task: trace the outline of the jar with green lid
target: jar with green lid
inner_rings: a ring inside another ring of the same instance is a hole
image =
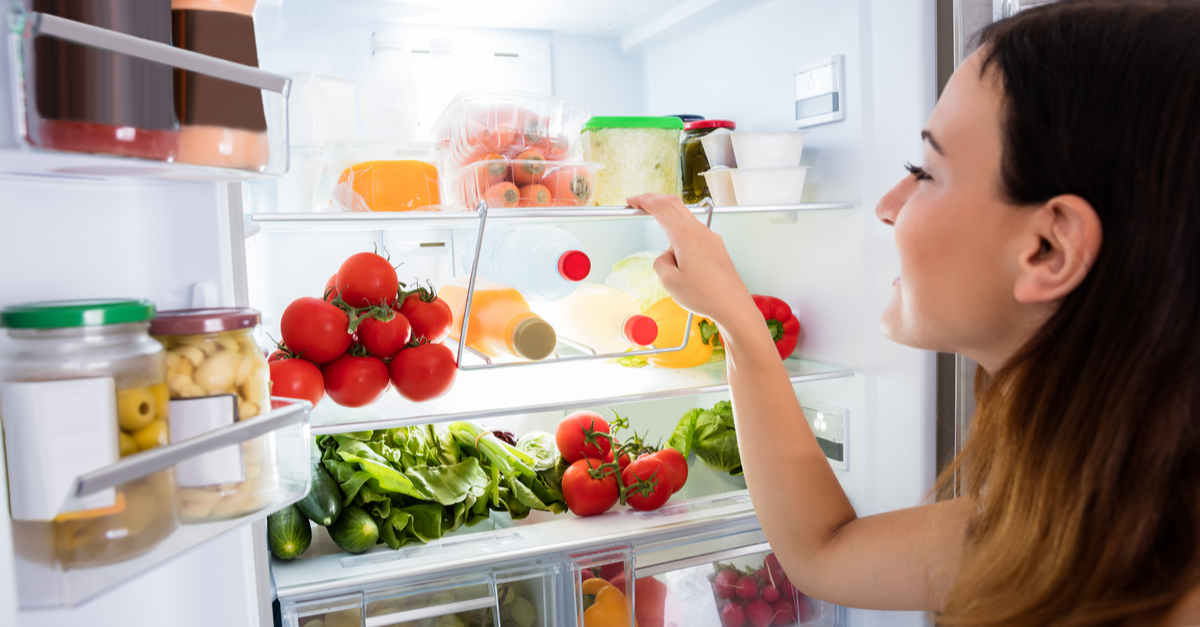
[[[684,123],[684,130],[680,143],[682,190],[682,198],[685,203],[693,204],[711,196],[706,180],[701,174],[710,170],[710,165],[700,139],[720,129],[731,131],[736,129],[736,124],[728,120],[699,120]]]
[[[4,429],[10,505],[14,528],[14,546],[24,559],[64,569],[105,565],[146,553],[176,529],[173,471],[168,469],[80,498],[70,493],[75,477],[115,464],[122,457],[169,443],[169,404],[163,348],[148,335],[149,321],[156,313],[152,302],[133,300],[47,301],[0,310],[0,321],[10,340],[0,360],[0,418]]]
[[[677,117],[592,117],[585,125],[580,139],[585,160],[600,163],[592,204],[599,206],[625,206],[627,197],[648,193],[680,194],[680,174],[679,139],[684,123]]]

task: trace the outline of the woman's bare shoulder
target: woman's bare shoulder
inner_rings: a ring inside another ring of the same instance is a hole
[[[1159,621],[1152,623],[1158,627],[1193,627],[1200,626],[1200,586],[1196,586],[1188,593]]]

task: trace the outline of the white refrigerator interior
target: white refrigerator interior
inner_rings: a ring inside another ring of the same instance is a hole
[[[806,331],[798,369],[821,363],[852,370],[851,375],[796,383],[800,398],[847,410],[846,468],[836,472],[860,516],[915,505],[930,497],[935,470],[934,354],[895,345],[880,334],[879,320],[900,270],[890,230],[873,216],[875,204],[902,175],[904,162],[921,163],[920,131],[936,100],[934,0],[613,1],[547,2],[259,0],[255,30],[261,69],[290,76],[313,72],[358,80],[368,64],[372,31],[388,25],[412,36],[412,49],[429,50],[432,38],[452,38],[473,87],[516,89],[579,100],[596,115],[695,114],[736,121],[739,130],[783,130],[795,128],[795,70],[816,59],[844,55],[844,120],[808,129],[802,165],[810,166],[803,203],[847,203],[847,209],[714,216],[712,227],[721,234],[751,292],[780,296],[794,308]],[[292,144],[290,174],[243,183],[151,180],[97,168],[74,168],[81,156],[37,154],[34,174],[13,130],[8,63],[4,58],[0,122],[0,307],[41,300],[112,297],[150,299],[161,309],[250,305],[263,311],[263,328],[277,339],[279,315],[291,299],[316,295],[346,255],[381,245],[406,264],[400,270],[441,283],[463,272],[456,249],[475,226],[468,221],[416,228],[397,221],[368,229],[267,216],[307,211],[287,200],[313,148]],[[435,422],[474,412],[491,428],[548,430],[571,409],[613,407],[664,441],[682,412],[729,398],[718,375],[545,364],[507,370],[462,373],[452,395],[424,406],[404,402],[396,395],[363,410],[342,410],[326,400],[311,415],[314,433],[358,429],[373,421]],[[31,627],[171,624],[180,627],[270,624],[272,598],[262,524],[243,526],[72,609],[18,611],[8,508],[0,516],[0,625]],[[591,281],[602,281],[612,263],[629,253],[666,248],[665,236],[650,219],[564,220],[557,224],[582,240],[593,260]],[[404,560],[348,566],[333,555],[276,566],[275,583],[314,597],[406,575]],[[517,527],[529,554],[583,528],[573,519]],[[845,625],[927,625],[924,613],[844,611]],[[732,478],[697,471],[700,481],[679,496],[699,498],[743,489]],[[293,137],[305,119],[292,118]],[[303,105],[317,117],[329,110]]]

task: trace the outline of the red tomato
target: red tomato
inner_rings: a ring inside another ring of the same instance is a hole
[[[399,284],[395,270],[387,259],[375,253],[362,252],[352,255],[343,262],[336,275],[336,284],[340,290],[343,301],[352,307],[367,307],[386,303],[390,305],[396,301]]]
[[[669,467],[660,459],[650,456],[644,456],[631,463],[622,473],[622,481],[626,488],[641,481],[648,481],[655,484],[645,490],[637,489],[630,490],[626,495],[626,503],[635,509],[643,511],[651,511],[657,509],[667,502],[674,490]]]
[[[351,408],[365,406],[379,399],[386,390],[389,381],[387,368],[380,359],[373,357],[357,357],[350,354],[345,354],[322,367],[322,372],[325,388],[331,398],[340,405]]]
[[[290,357],[288,353],[282,350],[277,349],[269,354],[268,359],[268,363],[272,363],[283,360],[290,359]]]
[[[669,448],[665,448],[647,456],[657,458],[667,466],[671,473],[674,492],[678,492],[684,485],[688,479],[689,469],[686,458],[679,451]]]
[[[286,359],[269,363],[271,396],[307,400],[315,406],[324,398],[324,384],[321,372],[316,366],[304,360],[298,359]]]
[[[323,299],[328,302],[331,302],[339,296],[339,291],[337,288],[337,273],[334,273],[326,283],[324,288]]]
[[[622,454],[619,461],[619,469],[623,472],[630,462],[628,454]],[[605,456],[605,463],[611,463],[614,461],[614,450],[610,450]],[[613,446],[619,449],[620,445],[619,441],[614,441]]]
[[[635,587],[635,616],[637,627],[665,627],[668,617],[677,618],[683,615],[682,608],[666,585],[654,577],[641,577],[636,579]],[[610,584],[627,596],[625,574],[623,572],[611,580]]]
[[[419,346],[407,348],[395,355],[388,369],[393,383],[399,393],[408,400],[416,402],[428,401],[444,394],[452,387],[457,373],[457,367],[454,354],[449,348],[441,344],[424,344]]]
[[[586,442],[584,429],[591,429],[606,435],[610,432],[609,424],[598,413],[587,411],[579,411],[569,415],[560,422],[556,430],[556,444],[562,457],[572,463],[587,457],[601,460],[606,458],[611,450],[611,443],[607,438],[596,436],[597,444],[591,444]]]
[[[357,328],[358,340],[371,355],[383,359],[390,359],[404,348],[408,343],[411,337],[411,326],[406,317],[392,310],[390,320],[385,321],[372,316],[361,320]]]
[[[599,471],[602,463],[599,459],[585,458],[573,463],[563,475],[562,488],[564,499],[570,511],[578,516],[590,516],[604,513],[618,502],[619,492],[615,474],[611,469],[603,469],[601,478],[595,478],[590,474],[594,469]]]
[[[316,364],[322,364],[330,361],[345,353],[350,346],[352,337],[348,332],[349,319],[346,313],[337,307],[320,299],[309,297],[302,297],[292,302],[285,310],[281,318],[281,333],[284,343],[290,350],[304,359]]]
[[[399,312],[406,317],[412,326],[412,337],[418,339],[423,338],[433,345],[442,342],[448,335],[453,323],[453,314],[448,304],[430,291],[422,289],[422,291],[409,295],[401,305]]]

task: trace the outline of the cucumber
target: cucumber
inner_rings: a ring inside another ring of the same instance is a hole
[[[297,506],[293,504],[272,514],[267,517],[268,539],[271,553],[281,559],[288,560],[293,559],[305,551],[310,545],[312,536],[309,521],[302,513]]]
[[[339,487],[321,462],[317,460],[311,466],[311,487],[309,492],[297,505],[302,513],[313,522],[321,526],[329,527],[337,520],[341,511],[342,494]]]
[[[348,552],[355,553],[360,553],[369,549],[377,543],[379,536],[378,526],[370,514],[357,505],[352,504],[343,509],[335,523],[328,528],[330,536],[339,547]]]

